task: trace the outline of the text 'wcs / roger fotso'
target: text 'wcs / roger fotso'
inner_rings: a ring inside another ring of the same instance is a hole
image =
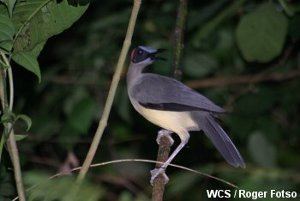
[[[215,190],[206,190],[207,197],[210,198],[237,198],[243,198],[255,200],[265,198],[293,199],[298,198],[298,194],[296,191],[282,190],[277,190],[273,189],[266,191],[268,190],[261,190],[263,191],[257,190],[251,190],[237,189],[233,190],[225,189],[219,189]]]

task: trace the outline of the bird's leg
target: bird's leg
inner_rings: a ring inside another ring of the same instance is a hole
[[[189,135],[186,131],[184,135],[180,135],[181,141],[181,142],[178,146],[173,152],[169,158],[163,164],[160,168],[157,168],[151,171],[151,178],[150,183],[153,185],[154,180],[158,175],[162,173],[165,175],[163,175],[166,179],[165,170],[167,167],[175,157],[180,151],[187,143],[189,139]],[[164,181],[168,182],[168,179]]]
[[[173,145],[174,141],[171,136],[171,134],[174,132],[167,130],[163,129],[159,131],[157,136],[156,141],[159,146],[167,146],[169,147]],[[168,183],[169,179],[167,175],[166,175],[164,171],[163,170],[160,174],[162,175],[165,184]],[[152,170],[151,171],[151,175],[154,175],[157,170],[159,170],[159,167]],[[161,141],[163,140],[167,140],[167,142]],[[151,179],[151,184],[153,184],[153,182]]]

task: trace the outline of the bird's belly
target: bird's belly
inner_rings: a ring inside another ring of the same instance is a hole
[[[183,130],[181,129],[188,130],[191,128],[199,127],[198,126],[194,121],[191,116],[190,112],[167,111],[159,110],[149,109],[139,106],[137,109],[139,113],[143,116],[149,121],[163,128],[174,132],[179,132]]]

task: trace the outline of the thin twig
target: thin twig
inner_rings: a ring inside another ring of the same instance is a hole
[[[217,77],[209,78],[201,80],[194,80],[186,82],[185,84],[192,88],[199,89],[199,88],[218,87],[222,87],[230,85],[245,84],[253,84],[263,82],[272,81],[277,82],[291,79],[295,78],[300,77],[300,69],[296,69],[298,70],[292,70],[288,72],[284,73],[275,72],[267,74],[265,73],[260,73],[252,75],[239,75],[227,77]]]
[[[184,46],[184,32],[186,23],[187,9],[188,0],[179,0],[179,4],[177,14],[176,23],[174,31],[174,42],[173,61],[172,68],[174,76],[176,79],[180,79],[182,74],[182,69],[180,68],[180,64],[182,55],[182,51]],[[165,188],[166,182],[164,177],[161,173],[154,181],[153,183],[152,196],[152,200],[155,201],[162,201],[163,199]],[[168,159],[170,153],[170,149],[172,145],[170,141],[167,136],[162,136],[160,141],[159,146],[157,157],[157,161],[164,162]],[[157,163],[155,168],[159,168],[161,165],[161,163]]]
[[[231,187],[235,188],[239,188],[239,187],[232,183],[223,179],[211,175],[203,172],[188,168],[184,166],[173,164],[172,163],[168,166],[173,167],[187,171],[193,173],[221,182]],[[113,164],[122,163],[135,162],[148,163],[163,164],[163,162],[153,160],[141,159],[119,159],[117,160],[108,161],[94,164],[91,164],[90,166],[91,168],[103,166]],[[48,180],[50,180],[61,176],[68,175],[70,175],[63,172],[60,172],[56,174],[49,177]],[[43,181],[42,183],[36,184],[26,189],[27,192],[32,190],[47,181]],[[77,171],[82,169],[82,167],[77,167],[70,170],[70,172],[72,172]],[[18,200],[18,197],[16,197],[11,201],[15,201]]]
[[[126,35],[121,52],[117,65],[116,70],[113,77],[112,82],[105,105],[102,116],[97,129],[91,145],[88,153],[79,174],[77,178],[77,180],[79,183],[84,179],[87,172],[92,162],[101,139],[105,128],[107,124],[108,119],[113,102],[116,91],[121,75],[125,61],[129,48],[131,44],[132,37],[138,13],[140,8],[141,2],[141,0],[134,0],[134,2],[130,19]]]
[[[14,86],[13,75],[11,67],[8,68],[8,72],[9,88],[9,95],[10,93],[9,100],[9,110],[12,111],[14,102]]]
[[[4,113],[5,104],[6,104],[5,100],[6,94],[6,85],[5,78],[6,74],[4,70],[1,69],[0,72],[0,96],[2,109],[2,113]],[[6,137],[5,133],[7,129],[7,128],[4,127],[4,131],[3,129],[0,141],[0,163],[1,165],[2,156],[4,145],[6,141],[7,135]]]
[[[172,163],[168,166],[178,168],[184,170],[201,175],[221,182],[230,186],[234,188],[238,188],[239,187],[230,182],[220,178],[195,170],[184,166],[173,164]],[[110,161],[94,164],[93,164],[89,167],[97,167],[106,165],[111,164],[120,163],[130,162],[134,162],[153,163],[158,163],[162,165],[164,163],[162,162],[153,160],[141,159],[121,159],[117,160]],[[63,175],[63,173],[59,173],[57,174],[52,176],[51,179],[61,175]],[[78,167],[73,169],[72,168],[71,172],[81,169],[83,167]]]
[[[19,156],[17,144],[15,139],[14,130],[12,129],[10,134],[9,135],[9,139],[8,137],[7,144],[8,148],[12,162],[13,163],[15,180],[17,188],[18,194],[20,197],[20,201],[25,201],[25,193],[22,178],[22,174],[20,165],[20,161]],[[8,125],[11,126],[11,124]]]
[[[5,54],[1,51],[1,56],[4,61],[5,65],[9,68],[7,69],[8,73],[9,87],[9,95],[10,93],[9,102],[9,109],[11,112],[13,108],[14,96],[14,91],[13,76],[11,66],[8,59]]]
[[[15,138],[14,131],[12,127],[12,123],[7,123],[6,128],[7,126],[8,134],[7,146],[8,148],[9,154],[11,158],[14,170],[14,173],[15,179],[18,195],[20,197],[20,201],[25,201],[25,193],[23,184],[22,179],[22,174],[20,164],[19,155],[17,145]],[[12,111],[13,107],[14,94],[13,77],[13,76],[10,64],[8,59],[5,54],[1,52],[2,59],[3,59],[5,63],[8,67],[7,73],[8,73],[9,90],[10,96],[8,105],[7,103],[7,97],[6,90],[4,89],[0,89],[3,93],[1,97],[4,100],[0,101],[2,102],[2,107],[3,109],[8,107],[8,111]],[[6,82],[6,78],[5,76],[1,76],[2,80],[2,83]],[[0,84],[3,88],[5,84]]]

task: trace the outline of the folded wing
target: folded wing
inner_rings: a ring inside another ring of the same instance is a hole
[[[186,86],[180,82],[174,79],[154,74],[145,73],[133,87],[130,91],[131,95],[142,105],[147,108],[152,109],[171,111],[195,111],[200,110],[212,112],[217,113],[223,113],[226,111],[215,104],[207,98]]]

